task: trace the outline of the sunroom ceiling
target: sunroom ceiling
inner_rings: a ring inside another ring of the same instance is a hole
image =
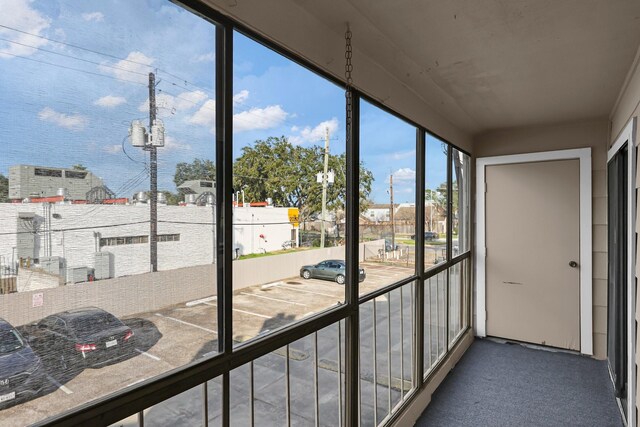
[[[366,0],[292,0],[326,25],[331,32],[342,34],[346,20],[352,24],[354,46],[375,61],[458,127],[473,134],[491,129],[552,123],[609,116],[640,43],[640,2],[633,0],[430,0],[402,0],[388,1]],[[365,72],[356,65],[356,74]]]

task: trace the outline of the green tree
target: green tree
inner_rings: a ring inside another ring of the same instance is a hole
[[[322,209],[322,185],[316,181],[316,174],[323,171],[324,148],[320,146],[303,147],[289,143],[285,136],[256,141],[254,145],[243,147],[241,156],[236,160],[234,167],[234,188],[245,190],[245,198],[254,201],[262,201],[272,198],[275,205],[296,207],[300,208],[300,215],[302,222],[319,215]],[[327,191],[327,209],[331,212],[337,212],[344,209],[346,196],[346,154],[335,155],[329,154],[329,170],[335,171],[334,183],[329,185]],[[370,193],[373,180],[373,174],[361,165],[360,172],[360,198],[363,209],[367,207],[367,198]]]
[[[9,201],[8,196],[8,184],[9,186],[8,180],[4,175],[0,174],[0,203],[5,203]]]
[[[72,166],[72,169],[82,171],[86,171],[87,169],[87,167],[81,164],[76,164]]]
[[[164,193],[165,197],[166,197],[167,205],[178,205],[181,200],[182,200],[180,195],[169,191],[165,190],[161,192]]]
[[[176,169],[173,180],[176,186],[177,187],[189,180],[208,180],[215,181],[216,169],[213,161],[206,159],[196,158],[191,163],[181,162],[176,165]]]

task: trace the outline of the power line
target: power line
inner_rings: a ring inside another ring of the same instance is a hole
[[[81,227],[77,227],[62,229],[62,228],[47,230],[51,232],[56,232],[75,231],[96,229],[101,228],[99,229],[108,228],[112,228],[131,225],[142,224],[148,223],[150,221],[139,221],[135,222],[104,225],[89,226]],[[12,235],[25,234],[29,233],[30,235],[35,233],[31,231],[26,232],[1,232],[0,235]]]
[[[125,58],[77,45],[53,39],[47,37],[32,33],[12,27],[0,24],[0,28],[3,28],[45,40],[51,42],[56,43],[77,49],[118,60],[146,67],[153,70],[155,67],[145,63]],[[163,69],[157,68],[157,70],[186,83],[192,84],[193,86],[198,87],[190,82]],[[1,53],[16,56],[18,56],[3,52]]]
[[[145,165],[145,169],[149,168],[148,167],[147,163],[142,161],[136,160],[129,156],[130,155],[126,152],[124,143],[128,137],[129,136],[125,136],[122,141],[121,144],[122,150],[126,157],[130,159],[132,162],[139,163]]]
[[[7,55],[21,59],[35,62],[57,67],[74,71],[81,72],[88,74],[102,77],[109,78],[119,81],[127,82],[139,85],[146,86],[144,83],[139,82],[108,75],[75,68],[53,63],[23,56],[9,53],[5,52],[0,52],[1,55]]]
[[[65,57],[89,63],[96,65],[115,69],[135,74],[141,75],[146,77],[147,74],[140,72],[123,68],[108,64],[104,64],[82,58],[79,57],[58,52],[18,42],[2,38],[0,38],[0,41],[3,41],[38,50],[48,53]]]
[[[109,57],[115,59],[123,61],[152,68],[149,64],[146,64],[141,62],[119,57],[114,55],[94,50],[81,46],[49,38],[39,35],[31,33],[15,28],[0,24],[0,27],[10,30],[42,39],[51,42],[60,44],[92,53]]]
[[[113,228],[134,225],[146,224],[150,222],[149,220],[143,220],[141,221],[137,221],[125,223],[111,224],[88,226],[52,229],[47,231],[54,232],[82,231],[87,230]],[[233,223],[232,226],[258,226],[281,225],[287,225],[292,224],[288,221],[284,222],[265,222],[243,223]],[[163,223],[187,225],[202,225],[211,226],[216,224],[212,222],[198,222],[186,221],[164,220],[158,220],[159,223]],[[36,231],[17,231],[15,232],[0,232],[0,235],[9,235],[32,234],[39,233]]]

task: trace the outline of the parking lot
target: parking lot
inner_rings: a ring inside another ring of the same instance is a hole
[[[179,304],[160,310],[126,317],[121,320],[135,332],[135,351],[126,359],[98,369],[86,369],[79,373],[71,375],[54,366],[47,366],[49,386],[40,397],[1,411],[0,425],[26,425],[158,375],[215,353],[217,348],[217,300],[213,297]],[[244,288],[233,293],[233,319],[234,341],[239,343],[296,321],[344,301],[344,286],[330,281],[292,277],[281,281]],[[389,401],[397,402],[403,388],[410,388],[411,322],[412,293],[407,285],[401,295],[398,289],[391,297],[393,304],[384,296],[361,307],[361,345],[371,350],[362,352],[363,356],[373,353],[373,305],[381,305],[375,320],[378,327],[376,349],[381,355],[376,366],[388,379],[380,388],[378,395],[379,407],[387,408]],[[265,356],[254,363],[256,415],[263,411],[275,425],[280,425],[279,417],[284,416],[284,352],[276,352]],[[323,404],[327,409],[321,424],[336,425],[338,413],[338,379],[337,324],[318,333],[318,357],[321,362],[319,382],[325,388]],[[196,425],[200,425],[202,417],[198,415],[202,405],[201,388],[145,411],[145,425],[172,425],[171,419],[180,416]],[[360,266],[366,269],[367,279],[359,285],[362,295],[413,274],[412,268],[366,263]],[[291,387],[300,382],[306,384],[305,375],[313,380],[313,338],[308,337],[291,345]],[[232,416],[248,421],[249,374],[242,367],[232,374],[233,406]],[[363,405],[372,408],[366,419],[373,419],[373,360],[362,360],[362,379],[370,385],[362,384]],[[313,402],[297,396],[298,402],[292,404],[291,410],[301,425],[314,425]],[[220,387],[218,382],[209,382],[209,417],[214,425],[219,418]],[[388,378],[387,352],[393,358],[402,357],[404,367],[401,373],[393,362],[394,371]],[[29,329],[19,327],[26,336]],[[129,420],[122,425],[135,425]],[[400,327],[405,331],[401,340]]]

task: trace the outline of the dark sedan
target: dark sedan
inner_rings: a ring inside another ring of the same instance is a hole
[[[40,359],[32,350],[28,343],[13,326],[4,320],[0,318],[0,408],[8,406],[20,401],[36,396],[45,386],[46,375]]]
[[[435,232],[431,231],[425,231],[424,234],[425,241],[429,241],[438,240],[439,238],[439,234]],[[415,235],[411,235],[410,239],[415,240]]]
[[[344,284],[346,273],[345,262],[342,260],[326,260],[317,264],[304,266],[300,270],[300,276],[306,279],[315,278],[335,281],[339,284]],[[365,280],[366,276],[364,269],[359,269],[359,281],[361,282]]]
[[[49,359],[57,362],[62,370],[73,371],[88,367],[98,367],[131,355],[133,348],[133,331],[113,315],[99,308],[90,307],[75,310],[71,310],[48,316],[37,323],[31,339],[32,344],[41,355],[46,354]]]

